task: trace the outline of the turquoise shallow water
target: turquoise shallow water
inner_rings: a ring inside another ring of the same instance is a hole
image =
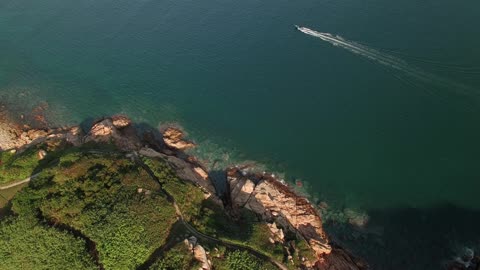
[[[20,113],[41,102],[48,102],[51,120],[61,124],[74,123],[107,114],[124,113],[153,126],[168,122],[180,123],[201,146],[196,153],[208,160],[223,159],[225,164],[247,160],[255,160],[284,175],[288,179],[302,178],[308,185],[308,191],[315,199],[326,200],[336,207],[353,207],[369,212],[373,222],[389,231],[412,230],[415,226],[396,227],[387,225],[405,212],[401,209],[415,209],[410,217],[433,222],[442,220],[443,205],[448,204],[458,210],[460,220],[480,209],[478,194],[480,171],[480,38],[477,24],[480,2],[471,0],[455,3],[446,0],[408,1],[352,0],[322,1],[248,0],[244,1],[92,0],[1,0],[0,5],[0,96],[16,105]],[[350,41],[407,63],[414,69],[406,72],[294,30],[293,24],[304,25],[315,30],[340,35]],[[437,234],[446,234],[463,226],[453,221]],[[457,236],[453,242],[461,244],[467,236]]]

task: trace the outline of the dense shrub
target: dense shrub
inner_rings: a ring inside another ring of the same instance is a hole
[[[85,246],[85,241],[74,237],[66,232],[58,231],[40,224],[35,220],[24,217],[12,217],[2,221],[0,224],[0,269],[7,270],[16,270],[45,269],[52,270],[69,268],[67,269],[98,269],[90,256],[87,252]]]
[[[196,264],[196,262],[192,253],[186,246],[182,241],[174,247],[168,251],[151,266],[148,270],[180,270],[199,269],[192,266]]]
[[[191,221],[193,217],[199,215],[204,195],[200,188],[197,187],[190,182],[187,182],[179,179],[165,161],[154,159],[148,159],[144,159],[145,163],[151,168],[155,175],[160,181],[163,187],[169,194],[173,196],[176,202],[182,211],[184,217],[187,221]]]
[[[94,153],[71,152],[61,157],[57,166],[48,168],[26,188],[16,195],[13,201],[13,211],[20,216],[39,216],[44,218],[50,223],[63,225],[78,231],[96,243],[100,261],[106,269],[133,269],[143,263],[155,249],[163,245],[169,233],[170,227],[176,220],[175,212],[173,207],[158,190],[158,184],[141,168],[129,160],[113,155]]]

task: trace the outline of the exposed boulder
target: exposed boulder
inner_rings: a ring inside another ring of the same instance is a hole
[[[75,126],[66,131],[65,136],[66,141],[74,145],[75,146],[80,146],[82,142],[81,143],[82,132],[81,128],[79,126]]]
[[[126,151],[136,150],[140,148],[142,144],[140,140],[136,134],[136,130],[128,124],[131,121],[125,117],[123,117],[120,119],[117,118],[117,126],[114,123],[113,118],[106,118],[99,121],[94,124],[87,135],[84,139],[84,142],[88,142],[93,141],[99,143],[113,143],[119,148]],[[121,127],[120,129],[116,127],[118,126]]]
[[[271,239],[275,241],[273,242],[278,242],[283,243],[285,239],[285,236],[283,231],[282,228],[278,228],[276,224],[277,223],[267,223],[267,225],[269,228],[272,236]]]
[[[163,139],[166,145],[171,148],[179,150],[185,150],[190,148],[195,147],[195,144],[191,142],[184,140],[184,134],[180,129],[172,127],[168,127],[162,134],[163,134]]]
[[[42,160],[46,157],[47,153],[45,150],[39,150],[37,154],[39,160]]]
[[[199,167],[194,167],[193,170],[201,177],[205,180],[207,180],[209,176],[208,174],[203,168]]]
[[[113,125],[118,129],[121,129],[130,126],[132,122],[128,117],[121,115],[115,115],[111,117]]]
[[[193,251],[194,257],[198,262],[200,262],[201,266],[198,270],[209,270],[212,268],[212,264],[210,260],[208,260],[206,251],[205,250],[202,246],[198,244],[197,238],[193,236],[189,238],[184,240],[185,243],[190,250]]]

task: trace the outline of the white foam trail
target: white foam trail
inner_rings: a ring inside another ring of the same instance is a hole
[[[437,86],[446,87],[458,93],[458,92],[469,95],[477,92],[476,90],[464,85],[453,82],[447,79],[442,78],[433,74],[428,73],[415,67],[410,65],[403,60],[396,57],[357,43],[349,41],[342,37],[333,35],[329,33],[318,32],[309,28],[296,26],[298,30],[308,35],[316,37],[335,46],[343,48],[351,52],[365,57],[373,61],[402,72],[425,83],[435,83]]]

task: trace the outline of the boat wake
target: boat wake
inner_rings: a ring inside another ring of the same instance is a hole
[[[335,46],[345,49],[350,52],[367,58],[370,60],[400,72],[410,77],[418,80],[424,83],[433,84],[438,87],[447,88],[455,92],[470,95],[479,93],[476,90],[468,86],[461,84],[455,82],[424,71],[409,64],[402,59],[355,42],[347,40],[340,36],[316,31],[308,28],[295,25],[296,29],[305,34],[318,38]]]

